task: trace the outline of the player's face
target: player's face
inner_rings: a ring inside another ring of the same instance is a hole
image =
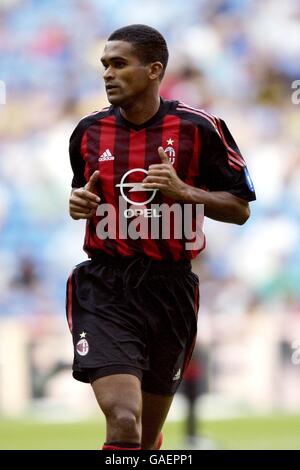
[[[103,55],[101,61],[104,67],[104,71],[103,76],[105,84],[108,101],[112,104],[120,106],[124,106],[129,105],[132,101],[137,99],[145,93],[151,82],[149,77],[151,73],[151,65],[143,65],[134,52],[134,47],[131,43],[124,41],[108,41],[105,46]]]

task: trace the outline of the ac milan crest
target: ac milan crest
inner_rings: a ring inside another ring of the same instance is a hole
[[[76,349],[77,353],[81,356],[84,356],[88,354],[89,350],[89,345],[86,339],[80,339],[76,345]]]
[[[176,155],[175,151],[173,147],[174,140],[170,138],[167,141],[168,146],[164,149],[165,152],[169,158],[170,161],[172,165],[174,164]]]

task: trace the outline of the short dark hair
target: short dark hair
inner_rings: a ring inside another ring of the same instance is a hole
[[[109,36],[108,41],[119,40],[125,41],[130,43],[134,46],[136,54],[142,64],[148,64],[152,62],[158,61],[162,63],[163,69],[159,79],[163,78],[167,65],[169,55],[167,45],[165,40],[161,33],[152,27],[142,24],[133,24],[118,29]]]

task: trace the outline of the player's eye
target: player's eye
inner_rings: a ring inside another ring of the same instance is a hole
[[[118,61],[114,62],[115,69],[116,68],[121,68],[125,67],[126,63],[125,65],[125,62],[121,61]]]

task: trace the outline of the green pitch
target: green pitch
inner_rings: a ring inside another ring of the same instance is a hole
[[[300,450],[300,416],[275,415],[267,417],[256,417],[203,422],[199,424],[199,434],[206,439],[202,442],[210,443],[213,448],[222,449],[295,449]],[[63,424],[57,423],[53,424],[29,421],[16,421],[0,420],[0,449],[22,449],[33,450],[44,449],[57,450],[88,449],[95,450],[102,445],[104,438],[104,423],[99,420],[99,422],[78,422]],[[164,430],[164,442],[163,449],[186,449],[193,448],[185,443],[184,434],[184,422],[166,423]]]

